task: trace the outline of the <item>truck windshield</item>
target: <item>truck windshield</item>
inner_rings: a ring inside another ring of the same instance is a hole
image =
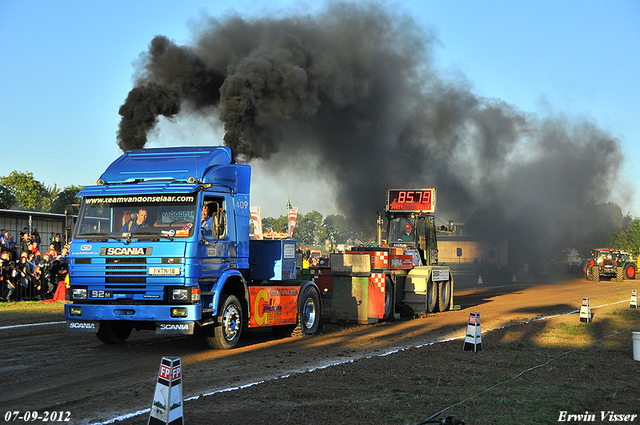
[[[417,248],[422,250],[431,249],[437,249],[437,243],[435,237],[435,219],[431,216],[421,216],[414,218],[401,216],[393,218],[389,221],[388,242],[390,246],[401,246],[409,248]]]
[[[196,196],[192,194],[124,196],[108,197],[84,197],[82,205],[76,226],[76,237],[81,238],[104,237],[120,238],[124,236],[139,237],[144,236],[178,238],[191,236],[194,232],[196,212]]]
[[[408,217],[400,217],[392,219],[389,223],[389,231],[388,236],[389,244],[394,244],[411,245],[415,244],[415,220]]]

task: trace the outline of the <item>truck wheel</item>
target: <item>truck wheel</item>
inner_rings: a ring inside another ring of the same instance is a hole
[[[426,298],[427,303],[426,304],[426,309],[427,313],[433,313],[437,311],[438,303],[438,288],[437,284],[433,282],[431,277],[428,278],[426,290],[427,291]]]
[[[240,337],[243,324],[243,318],[242,307],[237,297],[233,295],[228,295],[223,300],[222,307],[211,332],[214,335],[205,337],[210,348],[223,349],[233,349],[237,344]]]
[[[126,341],[132,332],[132,328],[129,324],[121,322],[105,321],[101,321],[97,336],[101,342],[108,344],[121,344]]]
[[[616,270],[616,276],[615,281],[618,282],[623,282],[625,273],[625,269],[622,267],[617,267]]]
[[[309,287],[304,290],[302,297],[302,301],[301,308],[298,314],[298,323],[293,333],[293,336],[301,336],[303,337],[315,334],[319,328],[321,316],[319,296],[313,288]]]
[[[452,296],[452,281],[451,279],[445,282],[439,282],[438,285],[439,289],[438,290],[438,308],[441,313],[449,309]]]
[[[628,264],[625,269],[625,277],[628,279],[635,279],[636,275],[636,270],[633,264]]]
[[[585,276],[587,281],[591,281],[592,279],[591,267],[588,262],[585,267]]]
[[[389,276],[386,276],[385,283],[385,308],[384,313],[383,320],[388,320],[391,316],[393,309],[393,285],[391,280]]]

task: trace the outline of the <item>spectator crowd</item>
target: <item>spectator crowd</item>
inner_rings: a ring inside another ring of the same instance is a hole
[[[19,243],[15,242],[9,231],[2,229],[0,233],[0,301],[43,300],[53,298],[59,282],[64,281],[68,272],[68,257],[69,247],[63,244],[60,233],[52,232],[48,240],[42,241],[36,227],[31,232],[26,226],[19,236]]]

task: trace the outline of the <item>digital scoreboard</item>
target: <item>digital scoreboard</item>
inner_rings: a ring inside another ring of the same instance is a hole
[[[387,203],[386,205],[387,211],[410,212],[416,212],[435,213],[436,192],[435,188],[430,188],[426,189],[415,189],[411,190],[407,189],[389,189],[387,193]]]

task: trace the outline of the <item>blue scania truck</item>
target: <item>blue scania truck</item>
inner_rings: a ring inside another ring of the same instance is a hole
[[[322,313],[321,293],[314,281],[296,280],[296,246],[294,240],[251,240],[249,199],[251,174],[250,166],[234,163],[231,150],[226,147],[178,147],[129,150],[114,161],[101,176],[96,185],[85,186],[79,194],[82,200],[70,249],[70,264],[65,313],[68,331],[95,332],[102,342],[112,344],[125,343],[133,330],[153,330],[161,334],[203,334],[211,348],[229,349],[236,346],[244,328],[272,326],[286,334],[312,335],[317,331]]]

